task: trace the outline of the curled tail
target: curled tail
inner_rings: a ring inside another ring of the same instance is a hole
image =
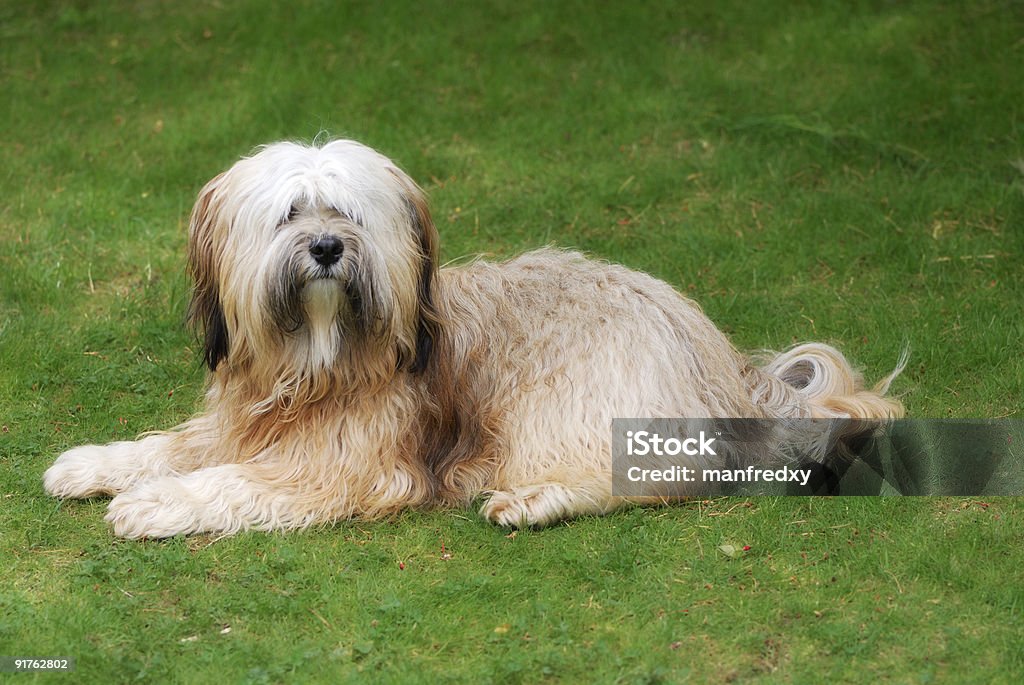
[[[760,369],[763,373],[752,390],[752,399],[772,414],[781,417],[878,419],[900,419],[906,413],[900,400],[885,396],[891,383],[904,369],[908,360],[908,351],[904,349],[894,370],[871,389],[866,389],[862,375],[854,369],[842,354],[831,346],[819,343],[805,343],[781,353],[767,356],[761,359]]]

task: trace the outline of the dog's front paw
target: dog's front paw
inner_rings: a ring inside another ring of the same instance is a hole
[[[203,505],[194,499],[178,478],[162,477],[147,481],[131,490],[116,496],[109,504],[106,519],[112,526],[114,534],[120,537],[133,539],[146,538],[162,538],[202,531]]]
[[[108,463],[107,455],[108,447],[96,445],[85,445],[64,452],[45,473],[43,478],[45,491],[52,496],[63,498],[85,498],[100,495],[114,494],[107,479]]]

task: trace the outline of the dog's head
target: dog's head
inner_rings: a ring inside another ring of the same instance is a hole
[[[204,358],[211,370],[251,364],[271,372],[309,378],[356,359],[371,360],[395,370],[421,371],[428,363],[438,322],[432,300],[437,257],[437,235],[420,188],[387,158],[359,143],[338,139],[318,147],[279,142],[259,149],[207,183],[200,193],[190,220],[188,261],[194,285],[189,317],[204,341]]]

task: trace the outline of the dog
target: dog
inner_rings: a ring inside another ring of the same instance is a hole
[[[604,514],[631,502],[611,492],[611,420],[616,417],[813,417],[895,418],[904,414],[900,402],[884,395],[900,367],[870,390],[839,351],[822,343],[808,343],[759,361],[738,352],[694,302],[647,274],[548,247],[501,263],[481,260],[439,269],[437,234],[422,190],[387,157],[355,141],[335,140],[311,146],[283,141],[262,147],[204,185],[190,217],[187,259],[194,284],[188,316],[202,342],[209,383],[202,412],[170,431],[148,434],[135,441],[77,447],[62,454],[44,474],[44,489],[59,499],[112,496],[106,517],[116,535],[128,538],[163,538],[180,534],[297,529],[344,519],[385,517],[408,508],[466,506],[482,496],[482,516],[504,527],[541,526],[585,514]]]

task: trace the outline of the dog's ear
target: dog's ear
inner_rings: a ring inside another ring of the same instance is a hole
[[[188,246],[188,270],[193,280],[192,296],[188,312],[188,322],[203,340],[204,348],[203,358],[210,370],[215,371],[220,361],[228,355],[229,345],[227,324],[220,300],[218,277],[219,271],[218,256],[220,252],[217,237],[217,225],[220,209],[217,197],[225,175],[220,174],[205,185],[201,191],[190,218]]]
[[[402,172],[398,170],[392,171],[405,188],[405,197],[410,216],[410,221],[417,240],[421,259],[417,292],[416,337],[413,359],[399,358],[399,365],[407,368],[414,373],[422,372],[427,367],[440,335],[441,318],[435,303],[437,295],[438,281],[436,277],[438,268],[438,234],[428,208],[425,196],[421,189]]]

